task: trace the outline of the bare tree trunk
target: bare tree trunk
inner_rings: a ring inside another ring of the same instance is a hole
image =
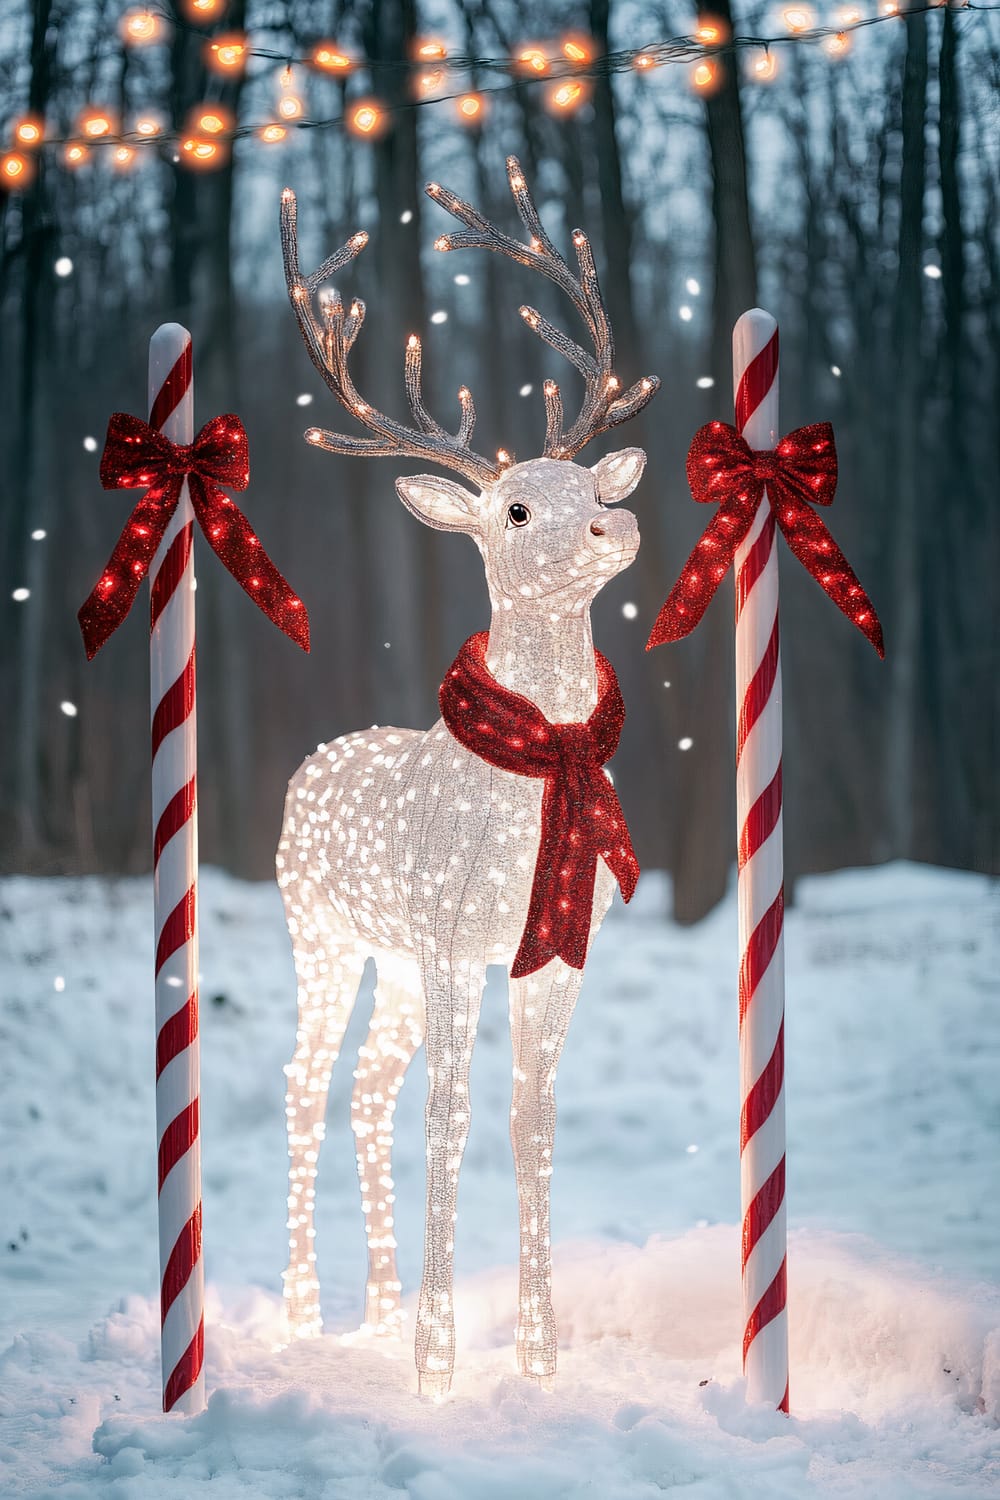
[[[378,319],[388,332],[378,346],[359,346],[367,382],[377,405],[388,411],[398,407],[401,396],[404,345],[410,332],[425,332],[426,312],[420,253],[423,193],[418,161],[417,112],[409,107],[410,73],[404,65],[417,41],[416,0],[369,0],[364,23],[365,47],[371,62],[374,92],[396,111],[392,129],[373,145],[376,196],[379,210],[378,234],[372,248]],[[369,494],[363,512],[370,585],[369,628],[360,646],[374,682],[375,709],[380,721],[407,725],[423,723],[433,703],[427,669],[433,670],[428,643],[438,635],[434,620],[437,539],[407,514],[394,493],[395,473],[376,463],[362,481]]]
[[[924,14],[906,15],[907,41],[903,75],[898,267],[893,313],[893,344],[896,356],[896,519],[893,562],[895,618],[889,643],[890,671],[886,775],[889,839],[895,857],[912,857],[915,852],[916,734],[921,605],[921,572],[919,564],[919,526],[922,473],[921,397],[923,380],[921,353],[923,322],[922,256],[925,183],[925,122],[928,76],[927,24]]]
[[[679,816],[672,867],[675,873],[675,915],[679,921],[695,921],[722,897],[735,848],[735,780],[733,770],[733,633],[731,591],[727,586],[726,601],[709,610],[697,636],[696,655],[682,682],[684,733],[693,739],[696,754],[683,757],[675,788]],[[715,248],[712,353],[712,369],[720,399],[725,403],[732,381],[732,328],[739,315],[756,303],[756,266],[750,219],[747,168],[737,68],[731,62],[720,62],[720,86],[705,102],[707,134],[712,174],[712,210]],[[725,26],[732,30],[731,6],[726,0],[712,8]]]
[[[30,525],[48,522],[36,437],[40,371],[48,348],[52,279],[49,264],[54,227],[46,187],[46,161],[38,152],[35,181],[23,196],[21,214],[21,302],[18,400],[14,454],[13,501],[9,534],[10,556],[20,559],[23,582],[31,594],[16,616],[17,706],[14,718],[16,737],[16,789],[19,840],[23,859],[37,859],[46,837],[41,776],[41,702],[48,552],[29,543]],[[28,106],[31,113],[44,116],[49,96],[54,40],[49,31],[53,21],[51,0],[33,0]]]

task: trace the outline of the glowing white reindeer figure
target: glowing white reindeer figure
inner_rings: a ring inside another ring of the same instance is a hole
[[[520,463],[502,449],[493,463],[469,449],[475,414],[470,392],[462,388],[458,434],[447,434],[422,404],[420,341],[410,336],[404,357],[413,429],[375,410],[357,394],[347,360],[365,316],[362,302],[345,307],[334,289],[312,296],[366,245],[359,233],[310,276],[299,272],[294,194],[283,193],[282,234],[288,292],[312,360],[339,402],[373,434],[358,438],[310,428],[307,440],[338,454],[421,458],[461,473],[476,489],[430,475],[396,480],[403,504],[430,527],[469,533],[482,553],[492,608],[489,636],[473,637],[444,683],[454,716],[470,709],[461,663],[508,709],[529,717],[559,771],[520,773],[465,747],[454,717],[425,731],[387,728],[346,735],[307,758],[290,783],[277,862],[298,977],[299,1022],[288,1087],[290,1263],[283,1279],[291,1328],[300,1337],[322,1331],[313,1228],[314,1187],[329,1081],[368,955],[377,963],[377,987],[371,1030],[360,1056],[351,1108],[369,1247],[366,1324],[375,1333],[399,1333],[400,1299],[393,1230],[392,1117],[403,1074],[426,1032],[428,1071],[425,1259],[415,1334],[420,1391],[440,1397],[449,1390],[454,1360],[453,1245],[458,1177],[469,1126],[469,1069],[487,963],[508,965],[514,1066],[511,1129],[520,1210],[521,1248],[517,1349],[521,1372],[544,1380],[555,1372],[557,1339],[550,1292],[549,1200],[556,1068],[581,982],[584,954],[612,899],[615,867],[630,893],[637,867],[602,764],[617,742],[615,674],[593,648],[589,607],[603,584],[633,561],[640,541],[634,515],[605,509],[634,490],[646,461],[639,449],[624,449],[587,468],[571,461],[588,440],[638,413],[659,387],[650,377],[622,392],[613,371],[613,343],[587,238],[572,234],[580,272],[575,277],[544,231],[517,161],[510,158],[508,180],[530,243],[512,240],[437,183],[425,191],[468,228],[436,241],[438,250],[477,247],[497,251],[544,274],[568,294],[590,332],[593,356],[528,307],[519,309],[527,324],[583,374],[583,409],[566,432],[557,384],[544,383],[547,423],[544,456]],[[608,848],[575,866],[576,819],[602,819]],[[577,925],[571,957],[545,957],[547,935],[560,922]],[[561,886],[539,918],[534,876]],[[503,753],[515,761],[523,738],[510,734]],[[494,732],[490,724],[468,722],[469,735]],[[603,750],[590,743],[603,712]]]

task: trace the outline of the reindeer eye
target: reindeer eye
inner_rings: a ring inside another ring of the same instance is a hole
[[[507,514],[508,524],[517,527],[525,526],[531,520],[531,514],[527,507],[520,503],[515,503],[509,506]]]

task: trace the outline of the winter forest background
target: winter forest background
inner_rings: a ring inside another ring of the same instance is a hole
[[[333,35],[362,61],[348,80],[302,76],[307,117],[337,118],[351,98],[374,93],[396,111],[384,137],[363,143],[337,129],[294,131],[281,147],[242,140],[219,171],[192,173],[166,149],[145,150],[127,175],[103,160],[74,173],[47,157],[27,192],[0,196],[0,471],[3,483],[0,841],[4,868],[33,872],[145,870],[149,864],[146,634],[134,618],[88,667],[75,618],[127,514],[128,497],[103,494],[96,467],[108,413],[143,409],[147,336],[173,318],[194,332],[197,418],[238,410],[250,434],[251,482],[244,508],[312,615],[313,655],[303,658],[251,608],[202,545],[199,572],[201,856],[242,875],[269,875],[286,779],[315,743],[369,723],[430,724],[440,677],[465,636],[488,621],[479,561],[468,541],[420,528],[394,497],[397,462],[339,459],[306,447],[303,428],[347,422],[309,363],[284,296],[277,226],[280,187],[297,190],[304,263],[313,266],[360,226],[372,244],[340,285],[367,300],[370,315],[355,355],[359,386],[380,406],[401,414],[403,340],[420,329],[432,410],[450,421],[460,381],[476,395],[483,446],[539,451],[544,376],[555,374],[572,402],[570,372],[524,329],[515,308],[526,299],[569,330],[571,312],[519,267],[478,252],[435,256],[432,239],[451,224],[421,193],[436,177],[509,226],[504,155],[519,154],[557,243],[579,222],[591,235],[617,338],[620,377],[659,373],[664,391],[617,439],[646,447],[651,462],[633,505],[644,537],[637,563],[598,599],[595,636],[618,669],[630,714],[615,766],[641,863],[673,872],[676,916],[692,921],[720,898],[733,854],[732,584],[688,642],[644,655],[648,627],[708,516],[687,495],[683,459],[696,426],[731,414],[729,334],[736,315],[759,301],[781,322],[782,428],[829,417],[836,429],[842,476],[829,524],[881,612],[889,655],[882,665],[801,569],[783,557],[786,855],[789,875],[903,857],[991,872],[1000,866],[996,775],[1000,697],[1000,524],[996,480],[1000,446],[999,17],[951,7],[864,30],[839,60],[818,47],[781,47],[774,82],[754,82],[741,52],[709,97],[690,90],[687,65],[597,75],[588,106],[554,119],[538,83],[493,92],[483,129],[463,128],[449,102],[410,107],[407,57],[428,31],[470,58],[503,56],[519,41],[581,30],[605,53],[691,32],[695,10],[672,0],[533,5],[519,0],[230,0],[225,21],[285,57]],[[202,63],[203,34],[179,26],[161,47],[127,51],[106,0],[0,0],[0,80],[5,132],[29,109],[65,135],[86,103],[102,103],[125,120],[152,109],[180,128],[194,105],[216,99],[244,123],[273,117],[280,63],[253,63],[242,80],[221,80]],[[774,34],[773,8],[716,0],[709,9],[739,35]],[[472,68],[459,87],[508,83]]]

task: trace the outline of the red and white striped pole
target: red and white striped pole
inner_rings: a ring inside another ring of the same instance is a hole
[[[778,610],[778,565],[773,511],[763,499],[751,528],[736,552],[736,659],[740,1069],[743,1338],[743,1360],[748,1398],[788,1411],[788,1352],[786,1287],[782,782],[782,702]],[[736,425],[752,450],[773,450],[778,440],[778,328],[773,316],[755,308],[739,318],[733,336]]]
[[[200,1067],[198,1027],[197,844],[196,781],[194,518],[186,479],[179,501],[150,567],[151,603],[150,661],[154,872],[156,1055],[156,1110],[158,1146],[158,1209],[161,1288],[161,1370],[164,1410],[193,1413],[205,1406],[201,1171],[199,1119]],[[194,437],[191,334],[178,324],[163,324],[151,336],[149,356],[149,424],[177,444],[191,445]]]

